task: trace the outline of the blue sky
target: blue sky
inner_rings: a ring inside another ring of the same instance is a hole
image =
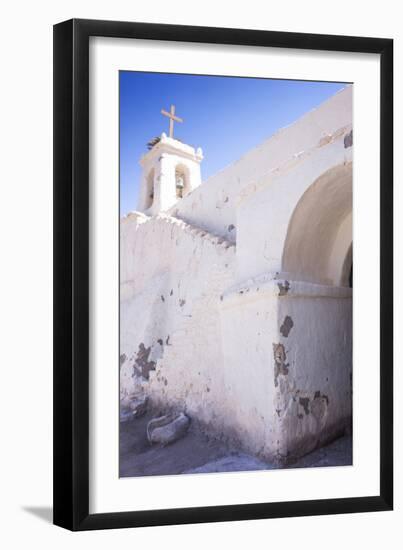
[[[147,150],[147,142],[164,131],[168,134],[168,119],[160,114],[161,108],[169,111],[171,103],[176,106],[176,114],[185,120],[183,124],[175,123],[174,137],[196,147],[202,147],[204,156],[201,166],[203,181],[259,144],[281,128],[288,125],[345,87],[343,83],[316,82],[249,78],[152,73],[120,71],[120,194],[121,216],[136,208],[141,175],[140,158]]]

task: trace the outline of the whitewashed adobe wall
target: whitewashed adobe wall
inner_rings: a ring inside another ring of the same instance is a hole
[[[164,213],[150,217],[135,212],[121,221],[121,398],[126,401],[140,384],[160,407],[183,409],[217,435],[229,437],[248,450],[266,457],[287,461],[342,433],[350,425],[352,376],[351,357],[352,292],[348,285],[352,255],[352,88],[348,87],[320,106],[196,188]]]
[[[189,221],[235,241],[237,228],[237,213],[240,200],[254,192],[255,187],[270,176],[274,176],[281,171],[289,170],[292,165],[300,163],[302,155],[307,156],[311,150],[315,150],[319,143],[325,145],[331,135],[340,130],[352,125],[352,87],[348,87],[335,95],[329,100],[300,118],[293,124],[280,130],[253,150],[249,151],[238,160],[209,178],[196,190],[179,202],[173,209],[178,216]]]
[[[135,213],[122,220],[121,229],[121,280],[121,398],[127,398],[145,378],[147,387],[153,381],[155,386],[162,382],[154,397],[169,395],[182,408],[186,406],[185,398],[189,395],[191,380],[195,371],[193,364],[199,364],[197,379],[194,383],[195,391],[199,384],[208,393],[213,390],[216,378],[215,365],[221,350],[218,306],[221,294],[234,278],[235,248],[232,243],[189,225],[182,221],[163,214],[151,218]],[[186,386],[179,390],[181,381]]]

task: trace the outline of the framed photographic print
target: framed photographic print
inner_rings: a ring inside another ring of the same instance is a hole
[[[333,36],[73,19],[54,26],[54,523],[68,529],[79,530],[389,510],[393,507],[393,307],[392,156],[393,44],[391,39]]]

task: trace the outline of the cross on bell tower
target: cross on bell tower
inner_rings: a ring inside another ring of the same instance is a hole
[[[202,148],[195,148],[178,140],[173,137],[174,122],[182,123],[183,119],[175,115],[175,106],[171,104],[170,113],[162,109],[161,114],[169,118],[169,137],[163,132],[159,138],[155,138],[150,143],[149,151],[139,160],[143,170],[137,210],[150,215],[155,215],[162,211],[168,211],[179,201],[201,184],[201,177],[200,164],[203,158]]]
[[[168,117],[169,119],[169,138],[173,138],[174,121],[176,122],[183,123],[183,119],[175,115],[175,105],[171,105],[170,112],[168,112],[163,109],[161,110],[161,114]]]

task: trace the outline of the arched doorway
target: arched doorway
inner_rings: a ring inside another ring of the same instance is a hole
[[[279,343],[288,355],[283,363],[288,365],[287,377],[284,383],[296,400],[297,406],[293,408],[281,393],[279,403],[289,411],[285,434],[287,451],[301,454],[344,434],[351,426],[352,394],[352,276],[353,255],[352,234],[352,166],[343,164],[326,171],[310,185],[300,197],[290,218],[288,225],[282,259],[283,276],[287,279],[287,292],[280,296],[278,309],[281,326]],[[292,326],[291,332],[283,329]]]
[[[300,199],[292,215],[288,228],[282,259],[283,271],[297,280],[327,285],[340,286],[348,286],[352,260],[352,174],[351,165],[343,165],[330,170],[317,179],[305,192]]]

